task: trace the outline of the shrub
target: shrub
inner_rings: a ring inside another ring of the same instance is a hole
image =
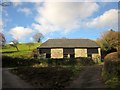
[[[32,52],[31,56],[35,58],[36,60],[38,58],[39,54],[38,50],[36,49],[35,48]]]
[[[70,58],[64,58],[62,64],[65,65],[75,65],[77,62],[77,60]]]
[[[3,56],[2,59],[2,67],[15,67],[26,66],[30,66],[34,64],[39,63],[39,61],[34,59],[30,59],[20,58],[15,57]]]
[[[111,53],[105,56],[104,69],[106,72],[111,73],[118,74],[116,75],[120,74],[120,58],[117,57],[119,56],[118,52],[114,52],[116,53]]]
[[[68,58],[70,59],[66,58],[63,58],[65,59],[48,59],[48,64],[51,65],[73,65],[77,63],[77,61],[73,59]]]
[[[104,59],[107,60],[115,61],[119,61],[120,59],[120,52],[112,52],[114,53],[107,54]]]
[[[96,63],[90,58],[86,57],[79,57],[81,58],[77,58],[75,59],[83,65],[92,65]]]
[[[120,73],[120,61],[117,61],[105,60],[104,65],[104,70],[107,72],[111,74],[111,73],[114,74],[119,75]]]
[[[114,77],[110,79],[105,82],[106,86],[107,84],[109,88],[119,88],[120,84],[120,82],[118,78]]]
[[[119,59],[120,54],[117,52],[113,52],[115,53],[111,53],[105,56],[104,61],[103,77],[103,78],[105,81],[105,83],[108,87],[113,88],[119,88],[120,86],[120,57]]]

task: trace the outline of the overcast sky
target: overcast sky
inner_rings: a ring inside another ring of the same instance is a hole
[[[60,38],[64,37],[69,38],[87,38],[95,40],[95,39],[99,38],[101,33],[104,31],[112,29],[114,30],[118,30],[118,2],[96,2],[92,0],[85,0],[85,2],[77,2],[79,1],[73,2],[61,2],[63,1],[55,2],[49,2],[46,0],[42,0],[42,2],[23,2],[19,0],[15,0],[18,2],[14,2],[11,6],[3,7],[2,8],[2,19],[0,19],[0,27],[3,26],[3,28],[0,32],[3,32],[6,38],[7,42],[9,42],[14,39],[20,40],[18,41],[21,42],[30,42],[33,40],[32,37],[35,33],[40,32],[44,35],[45,38],[42,40],[44,41],[50,38]],[[109,0],[104,0],[107,1]]]

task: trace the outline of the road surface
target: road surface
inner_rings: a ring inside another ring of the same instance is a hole
[[[8,68],[3,68],[2,71],[2,88],[34,88],[29,84],[25,82],[25,81],[21,79],[17,76],[11,73]]]
[[[77,80],[72,81],[70,85],[66,87],[69,88],[106,88],[102,80],[101,75],[102,69],[102,65],[96,65],[94,66],[85,66],[83,70],[83,71],[80,72],[79,78],[75,79]]]

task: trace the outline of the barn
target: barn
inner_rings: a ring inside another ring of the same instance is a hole
[[[85,57],[89,57],[93,59],[97,56],[101,57],[101,51],[100,47],[95,41],[88,39],[67,39],[63,38],[65,39],[50,39],[45,42],[38,47],[39,53],[41,54],[45,54],[46,58],[51,58],[55,59],[64,58],[72,58]]]

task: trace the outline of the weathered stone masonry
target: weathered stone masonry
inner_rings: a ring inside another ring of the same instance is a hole
[[[46,55],[46,58],[70,58],[85,57],[89,57],[93,59],[97,59],[95,58],[99,59],[97,58],[101,59],[101,55],[100,46],[98,45],[97,44],[95,41],[88,39],[50,39],[48,40],[39,46],[37,49],[39,49],[40,54],[42,54]]]
[[[52,49],[51,50],[51,58],[63,58],[64,54],[63,50],[64,52],[64,49],[62,48],[54,48]],[[75,58],[80,57],[88,57],[87,49],[88,50],[87,48],[75,48],[74,51],[74,56]],[[100,48],[98,48],[98,53],[91,53],[92,57],[92,59],[95,59],[99,57],[99,59],[101,55],[100,50]]]
[[[75,58],[78,57],[87,57],[87,49],[75,48]]]
[[[63,58],[63,48],[54,48],[52,49],[51,50],[51,58]]]

